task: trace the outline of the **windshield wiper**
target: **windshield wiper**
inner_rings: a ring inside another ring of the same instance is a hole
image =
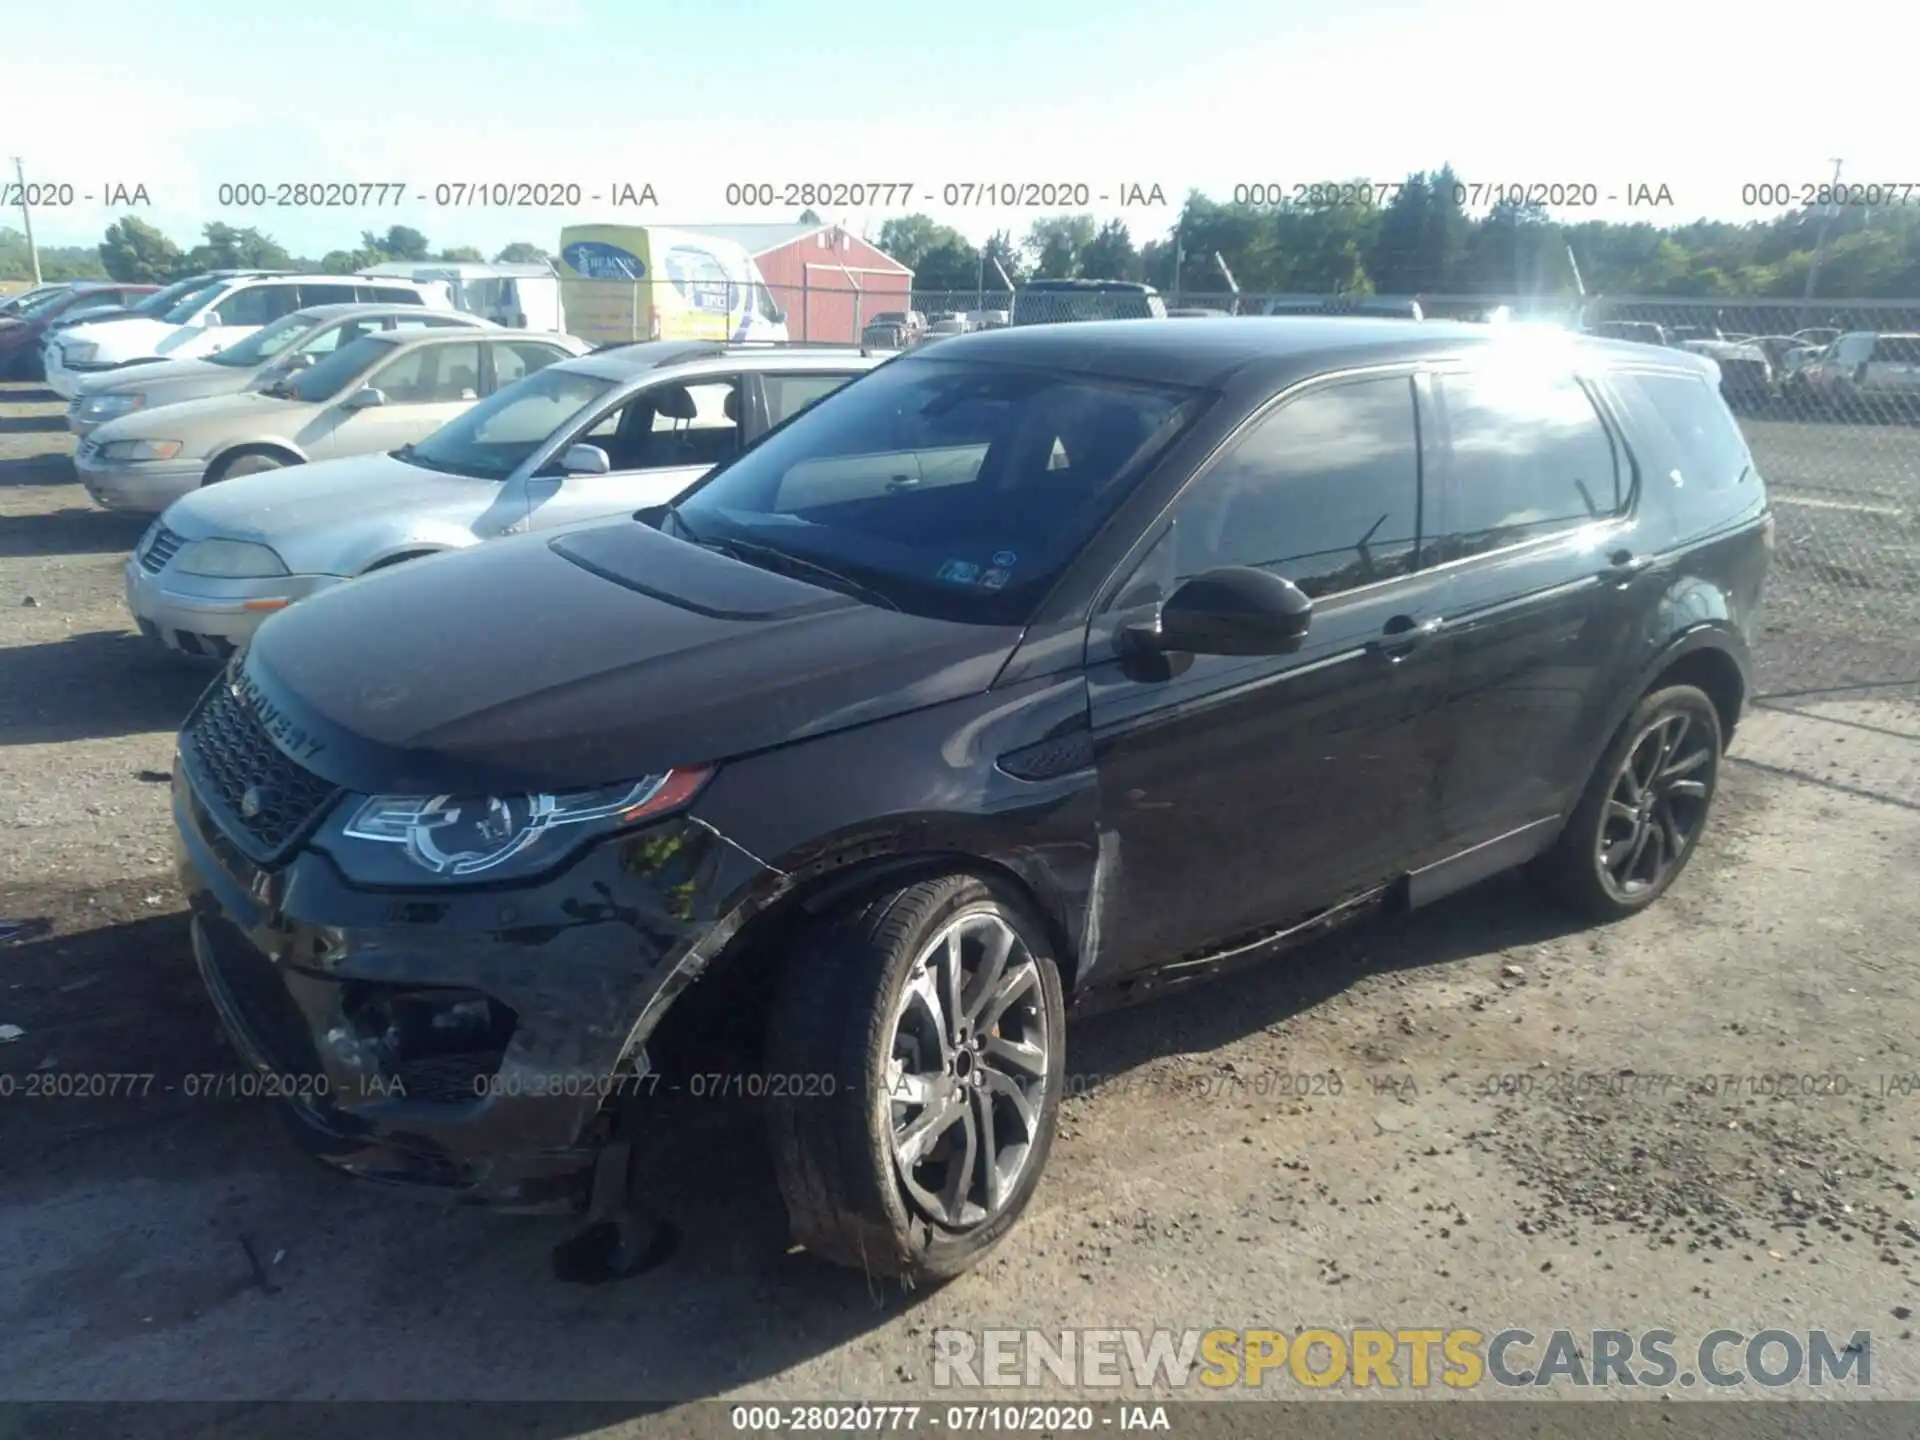
[[[797,579],[810,580],[897,613],[901,607],[889,597],[874,588],[823,565],[768,546],[729,539],[697,542],[704,547]]]

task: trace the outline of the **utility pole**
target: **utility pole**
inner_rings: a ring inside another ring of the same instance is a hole
[[[1816,242],[1816,249],[1808,271],[1803,297],[1803,303],[1812,301],[1827,242],[1832,221],[1838,209],[1837,202],[1830,202],[1823,216]],[[1834,159],[1833,185],[1837,189],[1843,163],[1841,159]]]
[[[31,217],[21,157],[12,157],[19,186],[19,199],[26,241],[31,263],[33,282],[36,287],[42,283],[42,274],[32,228]]]

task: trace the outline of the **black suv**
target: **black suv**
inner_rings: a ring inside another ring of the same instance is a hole
[[[1426,321],[1239,319],[1181,325],[1071,324],[961,336],[884,364],[809,407],[667,505],[621,523],[431,558],[325,593],[270,619],[185,724],[172,786],[181,867],[204,979],[241,1053],[280,1082],[313,1149],[350,1172],[524,1208],[575,1203],[596,1177],[616,1195],[653,1095],[762,1097],[796,1238],[827,1258],[913,1278],[950,1275],[977,1259],[1019,1216],[1046,1161],[1064,1081],[1066,1007],[1142,993],[1388,905],[1418,906],[1513,865],[1590,917],[1622,917],[1654,901],[1684,868],[1706,824],[1725,745],[1741,714],[1772,528],[1763,484],[1701,358],[1639,345]],[[720,1064],[722,1034],[750,1057]]]

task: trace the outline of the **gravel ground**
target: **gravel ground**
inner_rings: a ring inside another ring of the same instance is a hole
[[[1920,1356],[1907,1319],[1920,1305],[1920,1039],[1920,940],[1920,711],[1911,646],[1857,654],[1872,687],[1782,697],[1754,713],[1735,746],[1714,828],[1684,883],[1650,913],[1605,929],[1578,929],[1504,878],[1413,917],[1372,922],[1284,962],[1073,1027],[1063,1134],[1031,1213],[993,1262],[934,1293],[903,1294],[790,1253],[751,1115],[713,1107],[664,1139],[655,1199],[682,1232],[674,1258],[640,1279],[584,1290],[549,1278],[554,1223],[441,1211],[339,1183],[296,1155],[262,1104],[186,1099],[182,1076],[233,1068],[192,972],[180,904],[167,875],[165,780],[174,728],[207,676],[129,633],[118,572],[141,525],[94,511],[72,479],[59,412],[40,391],[0,391],[0,927],[0,1022],[25,1032],[0,1048],[0,1250],[1,1396],[13,1399],[604,1399],[609,1433],[643,1424],[644,1402],[709,1396],[953,1401],[932,1387],[932,1332],[993,1326],[1410,1327],[1673,1329],[1684,1348],[1715,1328],[1871,1331],[1874,1392],[1920,1399]],[[23,1099],[27,1076],[93,1072],[154,1077],[119,1098]],[[1805,679],[1836,639],[1809,608],[1774,643],[1775,673]],[[179,1433],[258,1433],[201,1417]],[[1259,1394],[1308,1395],[1281,1373]],[[1410,1413],[1381,1434],[1430,1434]]]

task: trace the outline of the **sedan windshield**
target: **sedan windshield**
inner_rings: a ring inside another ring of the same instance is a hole
[[[1202,403],[1194,392],[1020,368],[916,358],[888,363],[812,406],[694,490],[668,514],[673,533],[776,569],[783,554],[814,571],[838,572],[905,611],[958,621],[1000,625],[1025,623],[1088,538],[1121,501],[1150,460],[1190,422]]]
[[[379,336],[367,336],[344,346],[292,379],[282,382],[267,393],[280,397],[315,404],[332,400],[373,366],[394,352],[396,342]]]
[[[316,326],[313,318],[296,312],[254,332],[237,343],[204,358],[216,364],[239,368],[251,367],[272,358]]]
[[[176,303],[159,318],[165,323],[175,325],[186,325],[196,316],[207,300],[222,289],[225,282],[216,281],[190,291],[176,299]]]
[[[399,458],[428,469],[483,479],[504,479],[529,458],[549,437],[614,387],[613,380],[555,367],[545,368],[502,389],[440,428],[422,441],[398,453]]]

